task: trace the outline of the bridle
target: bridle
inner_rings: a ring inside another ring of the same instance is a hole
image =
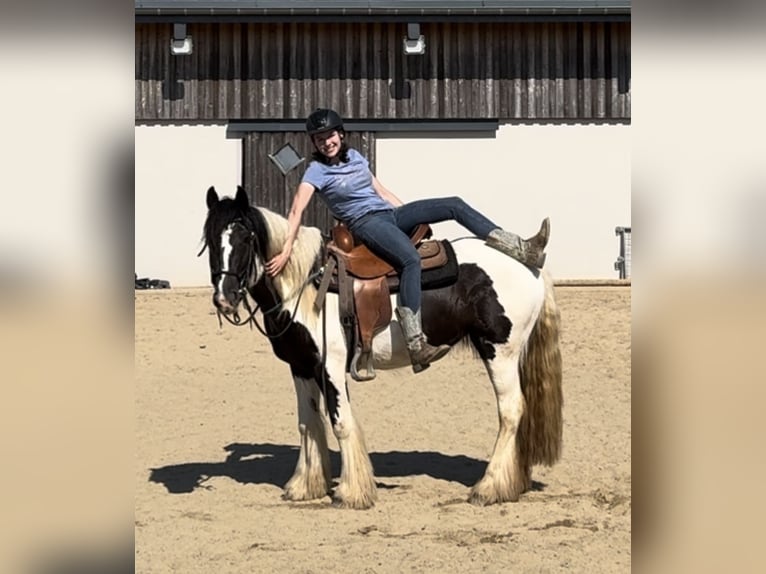
[[[250,300],[251,295],[250,291],[257,283],[250,283],[254,273],[256,249],[255,248],[255,232],[248,230],[250,234],[250,241],[248,241],[246,257],[247,265],[244,271],[239,273],[231,271],[218,270],[211,273],[211,279],[214,285],[220,276],[230,276],[238,279],[238,287],[236,291],[240,296],[243,305],[249,314],[243,322],[236,310],[231,317],[216,310],[219,322],[219,327],[222,327],[222,317],[233,326],[237,326],[254,325],[260,333],[268,338],[278,338],[285,334],[293,323],[301,299],[306,286],[322,273],[321,271],[311,274],[304,282],[301,287],[292,312],[286,326],[276,334],[272,335],[268,334],[265,328],[260,325],[255,317],[256,313],[260,310],[260,304],[255,301],[255,306],[251,307]],[[262,312],[264,319],[269,315],[276,313],[277,314],[283,310],[283,305],[280,299],[273,307]],[[245,225],[238,221],[239,225]]]

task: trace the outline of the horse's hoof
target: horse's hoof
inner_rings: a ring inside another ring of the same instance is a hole
[[[336,496],[332,496],[332,507],[343,509],[364,510],[370,509],[375,506],[375,502],[368,498],[352,500],[340,498]]]
[[[471,504],[477,506],[487,506],[493,504],[493,500],[486,497],[478,494],[473,491],[469,496],[467,501]]]
[[[320,498],[324,495],[312,495],[306,492],[299,493],[297,492],[286,492],[281,495],[282,500],[293,502],[299,502],[315,500]]]
[[[519,499],[519,494],[508,493],[504,496],[500,495],[497,491],[486,489],[478,489],[474,487],[471,492],[468,498],[468,502],[477,506],[485,506],[507,502],[517,502]]]
[[[283,500],[296,502],[314,500],[322,498],[330,493],[328,489],[319,487],[313,488],[303,487],[305,488],[300,488],[293,486],[287,486],[282,495]]]

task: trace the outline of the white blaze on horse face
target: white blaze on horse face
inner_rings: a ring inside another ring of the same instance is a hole
[[[217,299],[223,304],[228,303],[226,302],[223,290],[223,283],[230,266],[230,259],[233,251],[233,247],[231,241],[232,226],[231,225],[225,229],[221,237],[222,254],[221,259],[221,271],[216,288]]]

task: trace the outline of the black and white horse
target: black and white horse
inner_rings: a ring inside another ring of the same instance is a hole
[[[276,278],[266,275],[263,264],[282,249],[288,230],[286,218],[264,208],[252,207],[244,190],[239,187],[234,198],[221,198],[212,186],[206,194],[208,213],[204,228],[204,241],[209,253],[214,305],[220,313],[234,317],[249,294],[262,311],[261,320],[277,357],[289,364],[298,398],[300,452],[295,472],[286,485],[284,497],[289,500],[319,499],[330,493],[331,481],[329,458],[321,400],[324,395],[331,425],[341,451],[341,475],[332,495],[335,505],[353,508],[370,508],[376,500],[376,485],[362,430],[353,414],[347,387],[345,338],[339,320],[338,295],[327,294],[324,319],[314,308],[316,289],[311,280],[324,243],[319,229],[303,226],[299,231],[289,263]],[[422,304],[423,328],[432,344],[468,345],[485,366],[497,398],[499,429],[493,452],[483,477],[472,488],[468,501],[480,505],[517,500],[531,485],[531,465],[556,463],[560,454],[562,431],[561,357],[559,347],[559,315],[550,278],[474,240],[453,243],[460,264],[458,282],[450,287],[424,292]],[[410,363],[401,329],[395,320],[373,341],[373,359],[376,369],[408,368]]]

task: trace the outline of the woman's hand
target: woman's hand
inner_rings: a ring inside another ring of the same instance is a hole
[[[286,245],[282,251],[271,259],[266,264],[266,270],[269,276],[273,277],[279,274],[283,269],[289,260],[292,250],[292,245]]]
[[[293,243],[298,235],[302,215],[310,200],[315,190],[313,185],[305,182],[301,182],[298,187],[288,216],[288,231],[284,246],[281,252],[275,256],[266,263],[266,271],[269,276],[273,277],[279,274],[283,269],[287,263],[291,255],[293,247]]]

